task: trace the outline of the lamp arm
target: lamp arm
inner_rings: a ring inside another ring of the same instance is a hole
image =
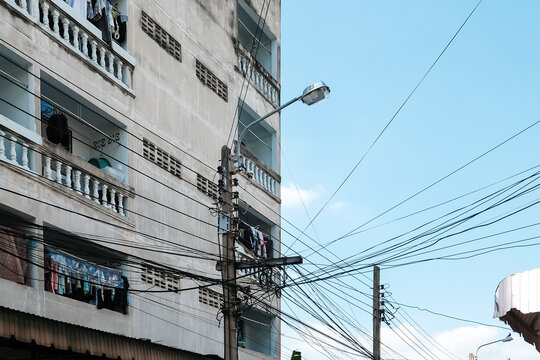
[[[492,344],[502,341],[503,340],[498,340],[484,344],[480,345],[477,350],[476,352],[475,359],[477,359],[478,350],[482,347]]]
[[[236,153],[236,160],[239,167],[242,165],[240,154],[240,148],[243,137],[247,130],[253,126],[257,124],[276,113],[279,112],[286,107],[303,98],[305,96],[303,95],[296,97],[284,104],[265,115],[257,119],[253,122],[246,126],[240,134],[237,141],[235,155]]]

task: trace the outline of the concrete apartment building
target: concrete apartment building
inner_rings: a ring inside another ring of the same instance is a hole
[[[224,357],[221,273],[215,269],[220,256],[218,167],[223,144],[233,148],[239,130],[280,105],[280,1],[240,0],[72,0],[0,0],[0,352],[5,359],[216,359]],[[240,237],[254,230],[266,247],[263,255],[247,241],[236,243],[237,258],[275,256],[280,252],[280,174],[279,152],[280,120],[278,114],[256,126],[245,137],[242,146],[247,171],[237,174]],[[238,307],[242,312],[237,328],[240,359],[271,359],[280,357],[278,273],[239,271]]]

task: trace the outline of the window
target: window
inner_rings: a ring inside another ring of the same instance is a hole
[[[220,80],[204,65],[198,60],[196,60],[196,75],[202,83],[207,86],[220,97],[226,102],[228,101],[228,88],[226,84]]]
[[[213,290],[209,289],[205,287],[201,287],[203,288],[199,288],[199,302],[206,305],[219,309],[223,306],[223,295]]]
[[[263,258],[272,258],[277,257],[279,244],[276,238],[277,228],[273,223],[244,203],[240,201],[239,206],[240,212],[239,221],[239,236],[238,240],[243,244],[243,247],[254,253],[257,256]],[[251,227],[253,227],[257,233],[257,237],[253,236]],[[260,235],[262,235],[262,241],[259,240]]]
[[[175,291],[180,291],[180,283],[179,276],[170,273],[162,269],[157,268],[147,264],[142,264],[141,269],[141,280],[152,285],[160,287],[166,290]]]
[[[30,63],[10,51],[0,44],[0,100],[0,118],[4,117],[23,127],[32,131],[36,131],[35,122],[33,117],[34,111],[33,80]]]
[[[0,225],[0,243],[3,250],[0,253],[0,278],[6,279],[12,281],[22,284],[28,285],[28,268],[27,245],[26,237],[23,232],[11,227]]]
[[[66,88],[63,84],[47,74],[42,74],[41,85],[41,116],[42,136],[54,145],[61,147],[75,155],[80,157],[122,182],[128,183],[128,170],[126,165],[128,161],[127,134],[124,130],[125,126],[79,95]]]
[[[239,321],[238,328],[238,346],[244,348],[262,353],[273,357],[277,357],[277,336],[276,317],[255,308],[251,308],[246,311],[244,311]]]
[[[154,163],[165,170],[178,177],[181,178],[181,162],[177,159],[169,154],[165,151],[158,147],[147,139],[143,139],[143,157],[150,161]]]
[[[128,295],[129,281],[121,269],[121,265],[126,262],[126,256],[104,247],[96,245],[85,239],[50,228],[44,228],[45,245],[44,250],[44,266],[45,274],[44,289],[49,292],[93,305],[100,309],[107,309],[127,314],[128,310]]]
[[[243,47],[254,56],[257,61],[275,80],[277,77],[277,41],[275,36],[273,35],[265,24],[259,25],[263,20],[260,14],[256,14],[244,0],[239,0],[237,10],[238,32],[238,40]]]
[[[217,199],[219,196],[219,189],[218,185],[214,183],[210,180],[206,178],[199,174],[197,174],[197,187],[200,191],[209,196],[213,199]]]
[[[141,26],[143,30],[147,34],[172,56],[176,59],[181,62],[182,61],[181,50],[181,46],[179,42],[170,35],[160,26],[143,11],[141,21]]]
[[[264,121],[250,128],[245,134],[243,140],[243,146],[271,169],[275,171],[277,168],[277,140],[276,131]],[[238,132],[240,133],[250,124],[260,117],[246,104],[240,101],[238,114],[239,112]]]

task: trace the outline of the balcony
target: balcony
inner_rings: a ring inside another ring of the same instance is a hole
[[[276,107],[279,106],[280,101],[279,96],[280,92],[280,88],[278,83],[264,67],[253,57],[245,50],[241,44],[237,43],[235,46],[238,60],[238,68],[241,73],[251,81],[256,88],[270,103]]]
[[[134,196],[134,189],[119,181],[110,175],[88,163],[82,158],[71,154],[43,139],[39,135],[0,115],[0,163],[7,163],[28,173],[39,177],[46,183],[67,195],[84,202],[88,205],[93,206],[114,216],[125,219],[129,216],[127,199]]]
[[[242,145],[241,152],[244,158],[244,163],[247,175],[259,186],[271,195],[277,198],[280,198],[280,183],[281,179],[280,175],[270,168]]]
[[[84,62],[100,74],[131,94],[135,94],[132,88],[132,75],[135,65],[135,60],[129,53],[116,43],[112,41],[112,47],[102,40],[101,31],[86,19],[75,13],[71,7],[61,0],[0,0],[27,20],[32,22],[69,51],[77,56]]]

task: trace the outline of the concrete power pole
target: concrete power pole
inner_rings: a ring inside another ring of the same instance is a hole
[[[235,165],[231,160],[231,151],[227,146],[223,146],[221,154],[220,180],[219,184],[220,190],[220,200],[221,210],[219,218],[219,233],[222,234],[221,258],[216,267],[222,273],[223,291],[223,304],[222,311],[224,318],[224,360],[238,360],[238,348],[237,331],[238,321],[241,313],[238,308],[236,269],[270,269],[274,267],[303,263],[303,259],[299,256],[262,259],[258,258],[250,260],[236,261],[235,254],[235,243],[238,237],[238,225],[239,221],[238,206],[238,193],[232,191],[235,180],[232,179],[232,174],[236,173]]]
[[[381,322],[380,299],[380,268],[376,265],[374,266],[373,281],[373,360],[380,360],[380,332]]]
[[[221,153],[221,180],[220,184],[222,213],[225,216],[220,216],[220,230],[224,230],[222,238],[221,262],[222,266],[221,270],[223,285],[223,297],[224,301],[222,310],[224,318],[224,360],[238,360],[237,327],[238,319],[236,278],[234,244],[235,246],[235,234],[233,231],[233,212],[238,209],[233,209],[232,175],[229,162],[230,158],[230,150],[227,146],[223,146]]]

